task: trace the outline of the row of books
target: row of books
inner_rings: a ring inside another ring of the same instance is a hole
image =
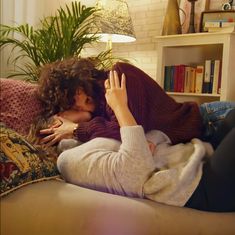
[[[220,94],[221,80],[221,60],[206,60],[204,64],[202,65],[190,66],[185,64],[165,66],[164,85],[164,90],[168,92],[174,92],[197,93],[207,93]]]
[[[235,30],[235,22],[230,22],[219,20],[215,20],[213,21],[209,21],[205,22],[205,30],[206,28],[208,32],[234,32]]]

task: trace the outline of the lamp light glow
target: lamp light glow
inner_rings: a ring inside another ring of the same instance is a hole
[[[108,42],[110,49],[112,48],[112,42],[116,43],[120,42],[132,42],[136,40],[132,22],[129,12],[128,6],[125,0],[98,0],[96,4],[98,11],[96,14],[97,35],[100,36],[100,42]]]

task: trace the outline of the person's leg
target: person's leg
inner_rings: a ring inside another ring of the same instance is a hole
[[[227,212],[235,212],[235,128],[233,128],[222,141],[208,162],[204,165],[202,178],[198,187],[194,193],[185,206],[188,207],[206,211]]]
[[[204,130],[204,132],[202,140],[209,142],[213,145],[215,149],[221,141],[228,132],[234,127],[235,127],[235,116],[234,112],[235,106],[235,102],[221,101],[214,101],[216,102],[211,102],[202,104],[199,106],[201,114],[203,118]],[[228,119],[228,113],[230,117]]]
[[[216,130],[212,136],[210,140],[210,142],[214,148],[215,149],[217,148],[220,143],[230,130],[235,127],[235,109],[231,109],[222,121],[218,123],[217,129]]]

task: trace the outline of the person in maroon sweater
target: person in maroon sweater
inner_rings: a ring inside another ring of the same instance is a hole
[[[73,59],[75,58],[54,63],[45,67],[41,74],[39,94],[40,98],[44,104],[45,112],[41,115],[48,116],[71,109],[93,113],[91,121],[75,124],[67,121],[62,118],[58,118],[59,121],[52,127],[42,130],[41,133],[49,135],[42,140],[42,143],[54,144],[64,138],[70,138],[73,136],[83,142],[90,140],[97,137],[105,137],[120,140],[120,128],[117,120],[111,108],[106,104],[104,83],[107,78],[109,73],[104,71],[95,69],[94,63],[86,59]],[[113,66],[112,71],[116,71],[119,78],[125,73],[126,79],[126,83],[128,98],[128,105],[138,124],[143,126],[145,132],[155,129],[161,130],[170,138],[173,144],[190,141],[193,137],[201,138],[203,124],[198,105],[194,102],[190,102],[178,103],[165,92],[153,79],[140,69],[130,64],[119,62]]]

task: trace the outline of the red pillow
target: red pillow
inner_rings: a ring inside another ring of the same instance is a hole
[[[30,125],[34,119],[42,110],[42,106],[40,102],[36,96],[37,84],[34,84],[20,80],[8,79],[0,79],[0,121],[4,123],[9,127],[13,129],[23,135],[27,135]]]

